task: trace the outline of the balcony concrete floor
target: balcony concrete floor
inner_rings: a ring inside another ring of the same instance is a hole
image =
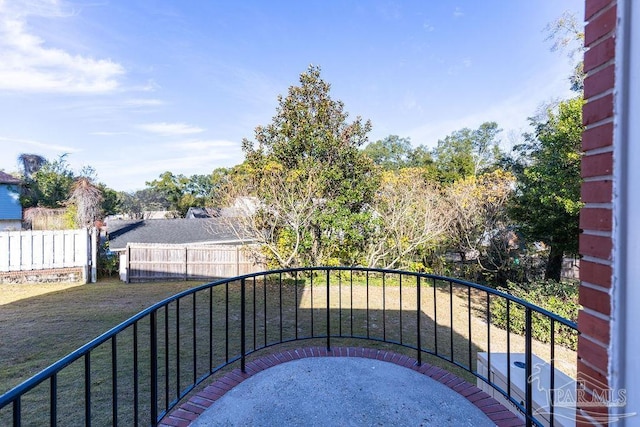
[[[247,375],[238,370],[209,386],[163,420],[162,425],[219,426],[251,425],[256,426],[323,426],[330,425],[353,426],[391,425],[414,426],[521,426],[523,422],[474,386],[448,374],[443,376],[443,370],[426,364],[418,367],[413,359],[390,352],[366,349],[340,348],[332,352],[331,357],[321,357],[327,350],[294,350],[267,357],[247,364]],[[355,350],[362,350],[359,358]]]

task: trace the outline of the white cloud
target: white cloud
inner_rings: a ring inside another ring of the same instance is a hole
[[[38,141],[25,139],[5,137],[0,136],[0,140],[10,144],[13,146],[20,145],[27,145],[33,147],[50,151],[54,151],[62,153],[72,153],[80,151],[80,150],[74,147],[61,145]]]
[[[232,147],[239,148],[240,144],[235,142],[223,140],[192,140],[188,141],[184,141],[170,144],[165,144],[170,148],[175,150],[202,151],[213,150],[221,148]]]
[[[130,134],[128,132],[108,131],[96,131],[94,132],[90,132],[90,135],[99,136],[114,136]]]
[[[10,3],[0,0],[0,74],[0,90],[15,91],[72,93],[100,93],[113,91],[119,86],[118,77],[125,73],[124,67],[109,59],[96,59],[80,55],[75,55],[58,48],[47,47],[44,40],[30,32],[27,25],[27,17],[37,15],[49,18],[58,18],[65,16],[58,2],[50,0]]]
[[[204,129],[183,123],[171,123],[161,122],[159,123],[151,123],[139,125],[138,128],[148,132],[164,135],[184,135],[191,134],[200,133],[204,131]]]
[[[167,104],[165,101],[158,99],[146,98],[140,98],[138,99],[129,99],[124,102],[127,106],[142,107],[155,106],[159,106]]]
[[[464,15],[464,13],[461,7],[456,7],[453,13],[453,16],[456,18],[460,17]]]

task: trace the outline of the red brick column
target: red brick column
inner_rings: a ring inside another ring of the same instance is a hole
[[[615,38],[617,11],[615,0],[585,0],[585,44],[584,67],[585,71],[583,121],[585,128],[582,145],[584,156],[582,162],[582,200],[585,204],[580,216],[581,231],[579,247],[582,256],[580,272],[581,281],[579,299],[583,308],[579,314],[578,325],[581,334],[578,344],[578,379],[585,381],[585,400],[591,400],[593,390],[600,393],[608,388],[611,302],[610,292],[612,281],[612,238],[613,124],[615,69]],[[601,419],[607,417],[608,409],[605,405],[587,407],[578,403],[578,425],[598,425],[591,416]]]

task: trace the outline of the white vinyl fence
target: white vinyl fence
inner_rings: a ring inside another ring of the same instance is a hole
[[[0,272],[8,272],[65,268],[76,267],[85,267],[85,278],[91,266],[92,280],[95,273],[96,233],[87,229],[75,229],[70,230],[18,231],[6,231],[0,232]]]

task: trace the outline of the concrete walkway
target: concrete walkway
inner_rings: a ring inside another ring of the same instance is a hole
[[[247,374],[236,370],[206,388],[164,419],[161,426],[209,426],[318,426],[322,425],[359,426],[397,425],[408,426],[511,426],[523,425],[522,421],[478,388],[439,368],[426,364],[418,366],[416,361],[408,357],[385,351],[357,348],[336,348],[330,353],[320,347],[287,351],[262,358],[247,364]]]

